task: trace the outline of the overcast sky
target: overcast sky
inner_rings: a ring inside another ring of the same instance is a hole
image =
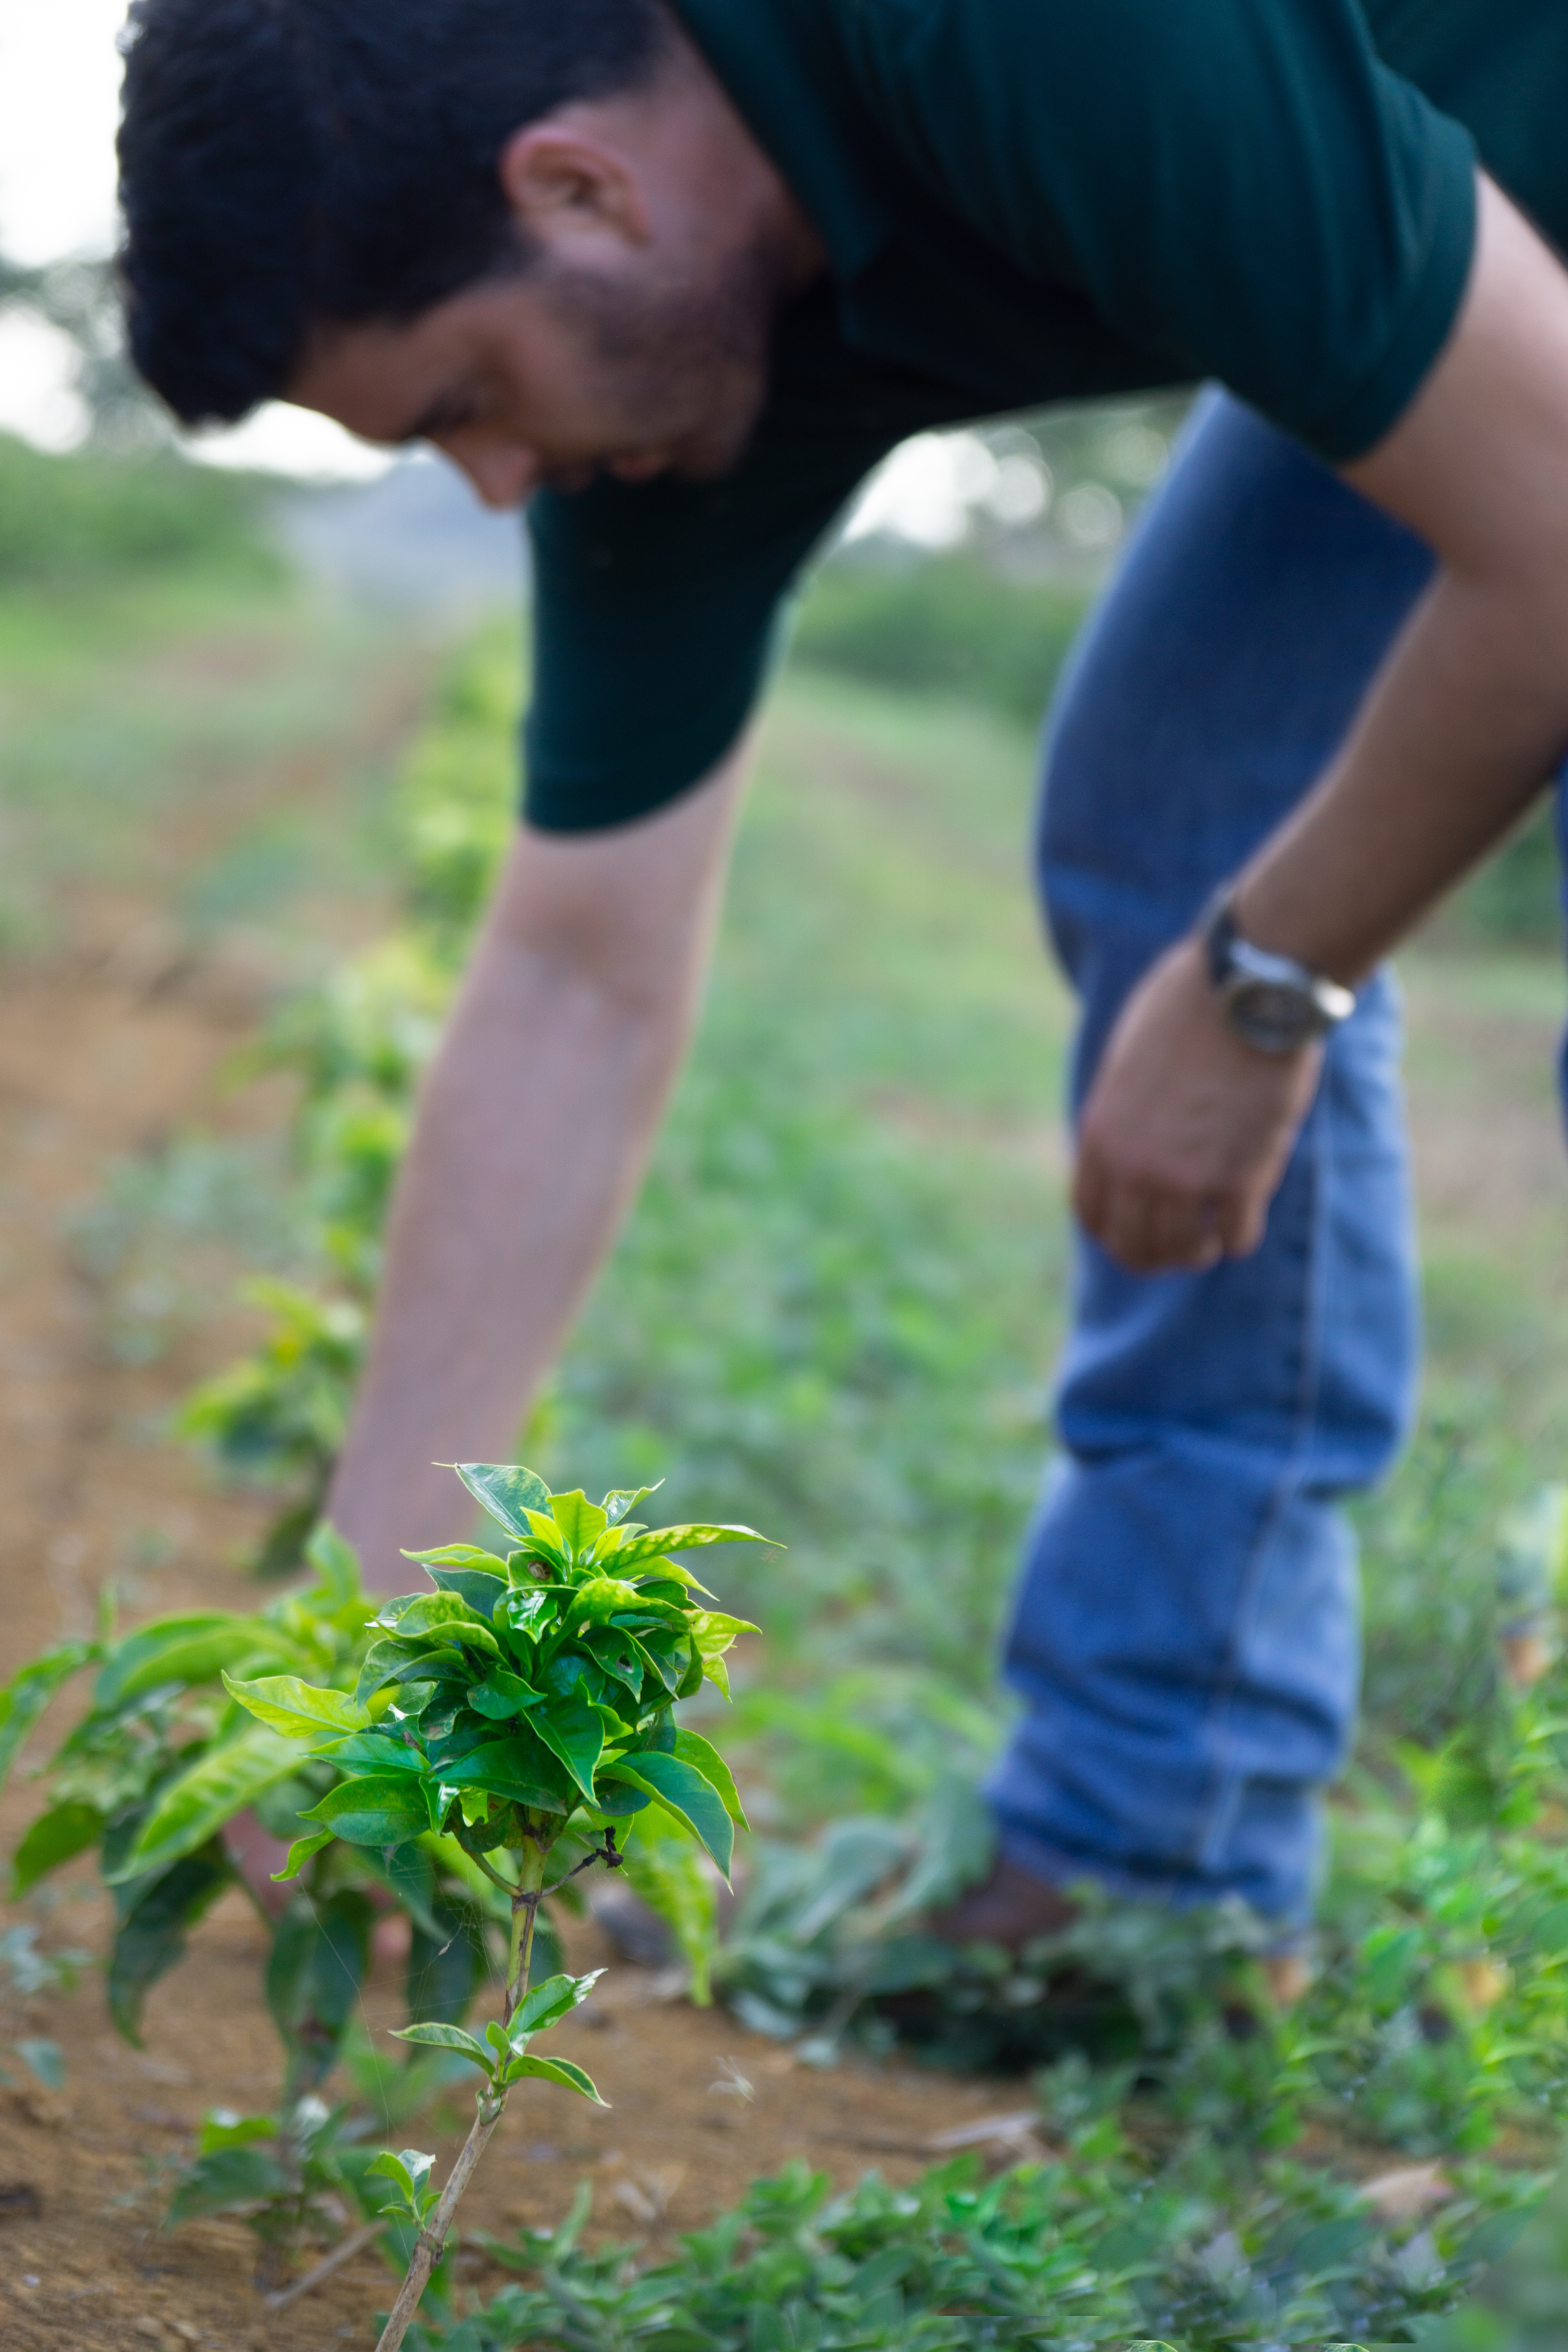
[[[76,252],[104,254],[115,239],[113,147],[120,69],[115,39],[125,16],[125,0],[0,0],[0,251],[30,265]],[[61,381],[68,357],[49,335],[21,321],[0,322],[0,424],[57,445],[68,440],[75,416]],[[208,453],[227,462],[258,464],[312,474],[361,474],[381,470],[385,462],[322,420],[279,407],[266,411],[237,433],[217,436]]]

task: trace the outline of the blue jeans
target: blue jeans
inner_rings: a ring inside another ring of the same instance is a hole
[[[1356,1555],[1339,1502],[1385,1471],[1412,1419],[1419,1349],[1415,1250],[1397,1066],[1401,1020],[1393,979],[1379,974],[1329,1045],[1322,1081],[1255,1255],[1202,1274],[1134,1277],[1079,1236],[1071,1333],[1058,1376],[1061,1448],[1033,1527],[1005,1655],[1024,1713],[990,1786],[1007,1855],[1058,1885],[1090,1878],[1121,1892],[1189,1904],[1237,1894],[1288,1928],[1310,1916],[1320,1851],[1318,1792],[1343,1759],[1357,1697],[1359,1659]],[[1073,1092],[1080,1101],[1116,1014],[1142,973],[1310,786],[1340,742],[1377,665],[1430,572],[1427,551],[1293,444],[1225,396],[1208,395],[1072,663],[1048,741],[1038,844],[1039,875],[1052,940],[1083,1003]]]

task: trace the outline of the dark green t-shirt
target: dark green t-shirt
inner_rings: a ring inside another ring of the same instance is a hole
[[[1331,460],[1360,455],[1394,422],[1445,341],[1464,289],[1473,241],[1475,150],[1551,233],[1568,231],[1568,0],[674,0],[685,26],[813,221],[830,255],[829,275],[783,321],[767,408],[742,464],[715,484],[600,482],[579,495],[541,494],[528,512],[535,567],[533,699],[526,728],[527,813],[546,829],[601,828],[650,811],[706,774],[737,736],[763,678],[778,607],[800,565],[871,465],[911,432],[1046,403],[1215,378]]]

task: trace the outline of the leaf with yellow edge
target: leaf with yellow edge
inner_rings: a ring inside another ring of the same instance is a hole
[[[318,1739],[323,1731],[343,1735],[367,1728],[373,1720],[370,1709],[342,1692],[308,1684],[298,1677],[285,1675],[247,1683],[224,1674],[222,1678],[228,1694],[258,1719],[286,1737],[297,1739]]]

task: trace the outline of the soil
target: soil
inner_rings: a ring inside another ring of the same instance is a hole
[[[265,1519],[265,1501],[223,1492],[159,1430],[172,1402],[244,1338],[243,1318],[224,1313],[148,1368],[116,1364],[104,1349],[99,1304],[61,1227],[66,1211],[98,1191],[107,1161],[195,1123],[215,1129],[282,1124],[289,1101],[276,1087],[232,1098],[217,1084],[224,1061],[255,1023],[268,982],[265,970],[173,941],[154,907],[100,898],[73,908],[68,952],[5,972],[0,1065],[0,1676],[60,1636],[90,1629],[100,1587],[112,1578],[132,1618],[191,1605],[246,1605],[257,1590],[239,1565]],[[254,2283],[254,2242],[239,2224],[201,2221],[167,2235],[159,2227],[169,2177],[206,2108],[266,2109],[276,2098],[279,2052],[260,1996],[264,1936],[245,1898],[235,1893],[196,1931],[187,1959],[153,1994],[141,2052],[116,2039],[91,1969],[74,1991],[25,2002],[0,1989],[0,2342],[21,2352],[195,2345],[295,2352],[370,2337],[373,2315],[391,2302],[391,2277],[372,2250],[287,2312],[269,2312]],[[845,2183],[874,2163],[901,2179],[930,2161],[929,2137],[1021,2102],[1005,2087],[917,2073],[902,2063],[814,2073],[724,2013],[668,2000],[657,1975],[616,1963],[586,2011],[553,2044],[594,2073],[611,2108],[603,2114],[548,2084],[517,2095],[465,2208],[465,2221],[500,2233],[563,2217],[582,2178],[593,2180],[598,2227],[658,2246],[731,2202],[750,2178],[800,2157]],[[104,1949],[108,1904],[86,1868],[64,1874],[25,1909],[0,1910],[0,1930],[30,1919],[44,1948]],[[5,1852],[37,1808],[25,1765],[46,1753],[80,1699],[68,1695],[31,1741],[0,1809]],[[10,2057],[9,2043],[27,2033],[58,2041],[69,2067],[63,2095],[44,2090]],[[401,2135],[450,2158],[466,2126],[461,2093]],[[390,1964],[366,1997],[372,2029],[396,2021],[396,1979]],[[571,1957],[584,1967],[613,1958],[586,1924]],[[472,2282],[485,2284],[484,2258],[463,2253]]]

